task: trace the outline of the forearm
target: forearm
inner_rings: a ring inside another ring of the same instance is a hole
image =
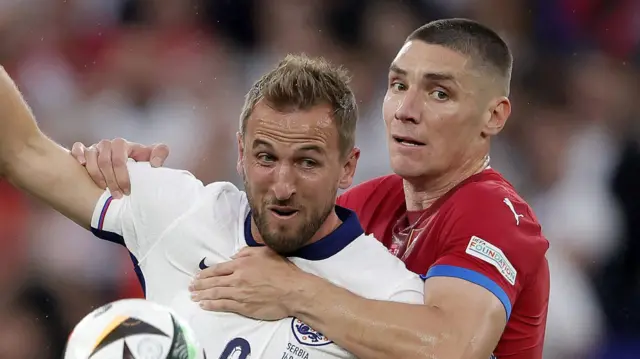
[[[42,135],[28,106],[23,99],[16,86],[6,72],[0,66],[0,172],[5,173],[12,164],[16,161],[18,156],[32,140],[37,139]]]
[[[95,204],[103,191],[93,183],[85,169],[70,155],[68,151],[42,135],[31,139],[22,149],[11,156],[5,166],[3,176],[14,185],[49,205],[59,212],[85,228],[89,228],[93,211]]]
[[[393,302],[369,300],[356,295],[317,278],[313,286],[307,287],[312,289],[302,291],[293,305],[294,316],[332,340],[342,347],[361,359],[404,358],[460,358],[467,357],[469,343],[462,342],[466,334],[453,331],[454,324],[446,313],[437,307],[418,304],[416,305]]]
[[[30,110],[13,82],[2,68],[0,68],[0,174],[18,187],[44,201],[66,216],[85,227],[89,227],[94,206],[102,192],[92,181],[83,167],[73,159],[65,149],[57,145],[40,131]]]

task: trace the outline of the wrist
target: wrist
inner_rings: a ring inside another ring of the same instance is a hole
[[[292,280],[295,286],[288,296],[284,299],[284,304],[290,317],[299,317],[303,316],[305,312],[309,310],[309,306],[318,299],[321,289],[320,289],[324,281],[317,276],[301,271],[300,271],[298,276]]]

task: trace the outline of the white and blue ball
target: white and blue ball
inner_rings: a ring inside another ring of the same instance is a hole
[[[170,308],[141,299],[126,299],[110,303],[93,311],[86,316],[77,324],[69,338],[66,349],[64,359],[206,359],[202,348],[198,343],[191,329]]]

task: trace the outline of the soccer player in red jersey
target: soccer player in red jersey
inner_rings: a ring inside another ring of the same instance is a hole
[[[425,278],[424,306],[372,301],[361,298],[312,275],[298,271],[281,258],[254,250],[240,253],[234,261],[203,271],[194,284],[194,292],[206,309],[233,312],[260,319],[295,316],[360,358],[482,358],[538,359],[542,357],[549,291],[549,271],[545,255],[548,244],[531,209],[504,178],[489,166],[490,139],[501,131],[512,111],[508,98],[512,61],[510,49],[495,32],[475,22],[462,19],[447,19],[429,23],[411,34],[390,66],[388,88],[383,107],[393,174],[368,181],[348,191],[338,199],[338,204],[355,210],[367,233],[372,233],[413,271]],[[83,145],[74,146],[76,156],[86,156],[88,166],[99,172],[97,158],[107,158],[104,172],[113,173],[109,155],[122,164],[128,143],[120,141],[102,143],[102,150],[83,153]],[[126,176],[113,177],[109,180],[126,188]],[[155,147],[147,147],[139,159],[148,161]]]

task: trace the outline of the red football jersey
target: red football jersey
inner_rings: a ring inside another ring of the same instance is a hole
[[[407,212],[405,202],[402,179],[396,175],[380,177],[361,184],[346,192],[338,198],[338,205],[352,209],[357,213],[366,233],[373,234],[387,246],[391,252],[401,257],[409,269],[425,278],[440,276],[461,278],[481,286],[493,293],[503,303],[507,317],[507,326],[493,354],[499,359],[541,359],[548,305],[550,279],[548,265],[545,255],[549,245],[532,210],[507,181],[496,171],[488,169],[467,179],[433,204],[429,209],[419,212]]]

